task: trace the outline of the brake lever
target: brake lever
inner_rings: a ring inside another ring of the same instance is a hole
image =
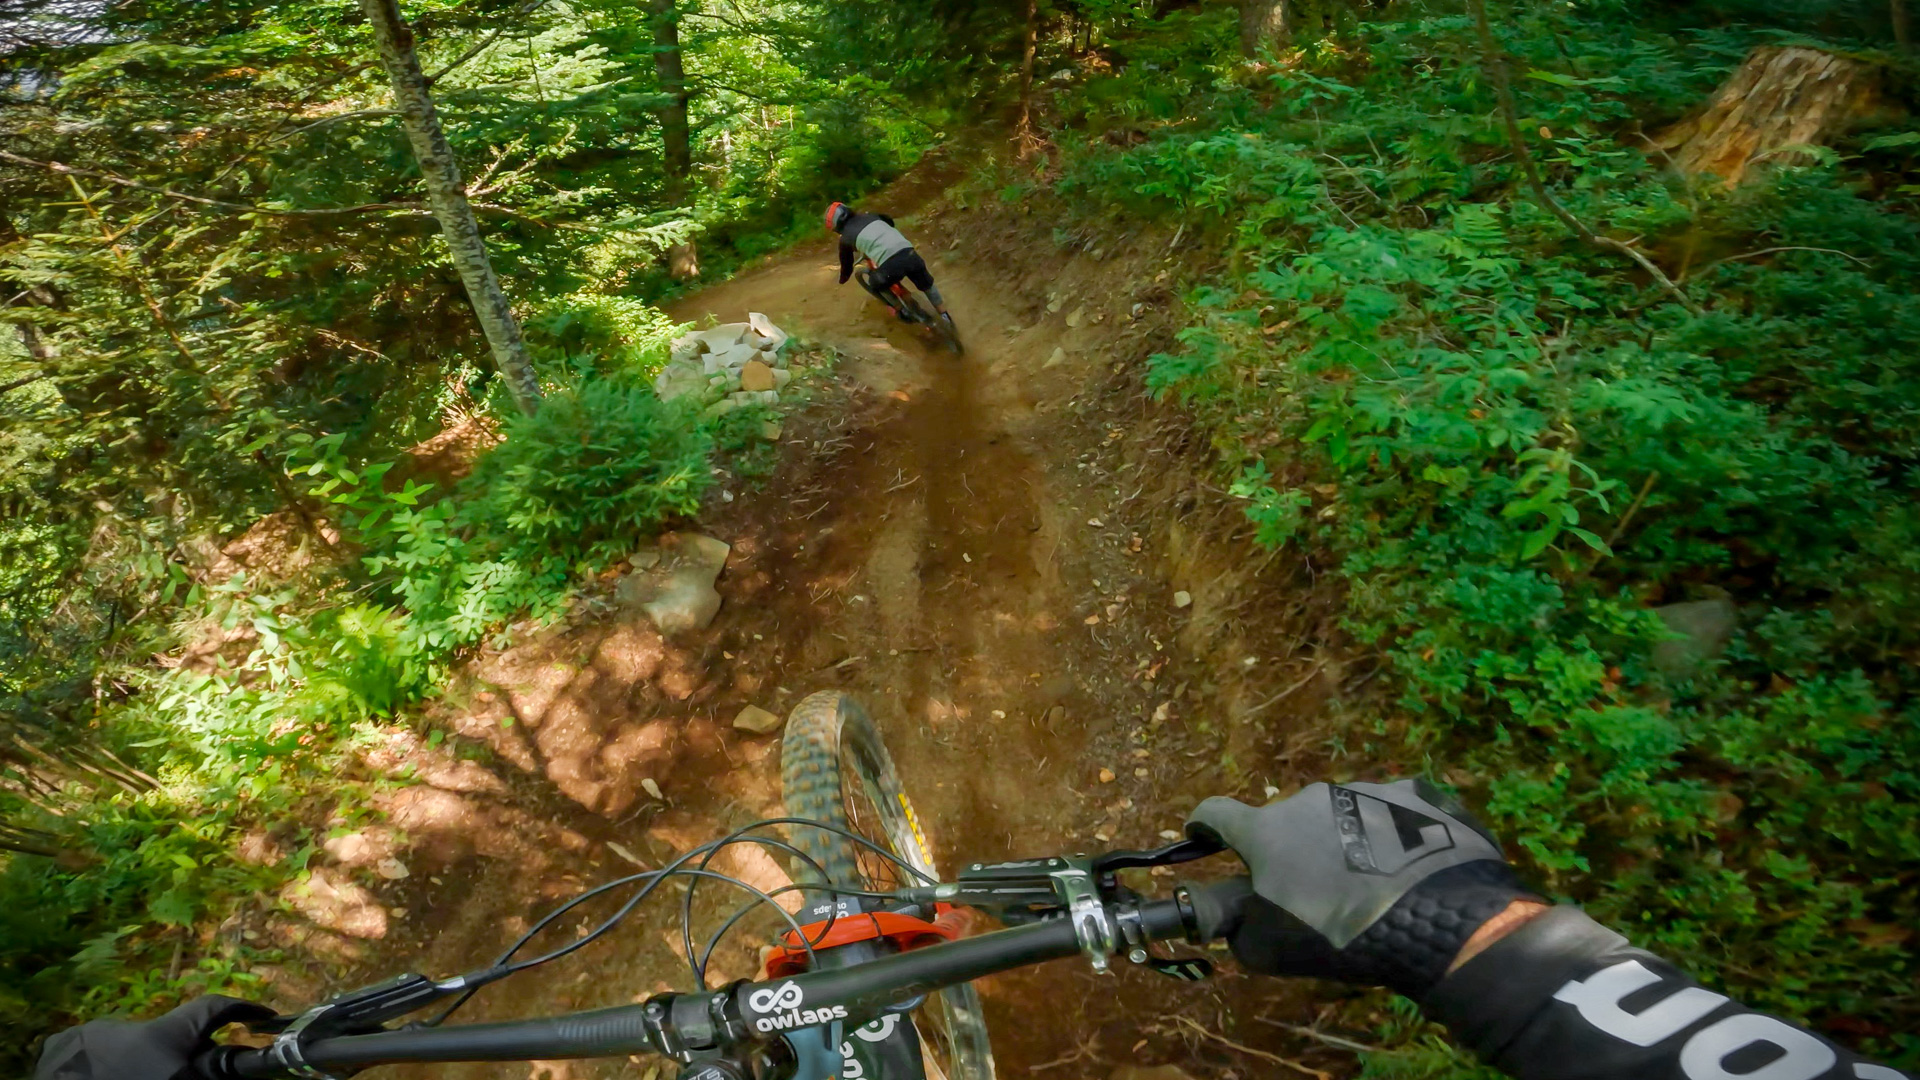
[[[1091,868],[1095,874],[1105,875],[1119,870],[1168,866],[1194,861],[1226,850],[1226,845],[1215,837],[1190,837],[1156,849],[1112,851],[1092,859]]]
[[[418,973],[407,973],[381,982],[344,993],[324,1003],[296,1014],[281,1015],[249,1025],[250,1030],[264,1034],[283,1033],[299,1025],[309,1038],[327,1035],[354,1034],[378,1028],[383,1024],[465,990],[471,983],[469,979],[461,977],[437,981]]]

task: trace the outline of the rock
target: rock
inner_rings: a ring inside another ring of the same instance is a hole
[[[688,336],[702,341],[708,351],[719,351],[729,349],[740,342],[751,328],[748,323],[727,323]]]
[[[772,389],[776,391],[784,390],[792,382],[793,376],[791,372],[782,368],[774,368],[772,372],[773,384]]]
[[[784,724],[784,720],[779,715],[753,705],[746,705],[736,716],[733,722],[733,728],[756,734],[767,734],[779,730]]]
[[[727,399],[735,403],[736,407],[746,407],[756,405],[772,406],[779,402],[778,392],[772,390],[760,391],[759,392],[742,390],[729,394]]]
[[[1102,768],[1098,774],[1099,783],[1111,783],[1116,779],[1116,775],[1113,770],[1106,768]]]
[[[664,367],[656,377],[654,384],[657,396],[664,401],[671,401],[690,394],[698,395],[705,389],[706,377],[701,362],[697,359],[676,359]]]
[[[380,860],[375,864],[375,870],[383,878],[390,880],[397,880],[404,879],[410,876],[410,869],[397,858],[388,857]]]
[[[736,372],[760,356],[759,350],[751,344],[741,343],[719,351],[711,352],[701,358],[706,372],[710,375],[722,372]]]
[[[706,407],[701,414],[704,418],[712,419],[731,411],[738,407],[738,403],[730,398],[724,398]]]
[[[1057,366],[1065,362],[1067,354],[1063,347],[1056,347],[1045,362],[1043,364],[1043,369]]]
[[[1080,306],[1073,310],[1066,318],[1066,323],[1069,328],[1077,328],[1081,326],[1085,320],[1085,306]]]
[[[767,422],[762,424],[760,433],[763,438],[769,441],[778,441],[783,433],[783,426],[777,422]]]
[[[749,327],[761,341],[760,347],[772,351],[779,351],[789,342],[789,335],[771,322],[765,315],[758,312],[750,312],[748,318]]]
[[[754,359],[749,361],[740,369],[740,386],[742,391],[751,392],[771,391],[776,389],[773,368],[761,360]]]
[[[641,779],[641,786],[648,796],[656,800],[664,802],[664,796],[658,783],[652,777]]]
[[[1057,313],[1064,304],[1065,300],[1064,295],[1058,294],[1053,294],[1049,299],[1047,306],[1048,313]]]
[[[1738,608],[1727,599],[1711,599],[1663,606],[1652,610],[1680,638],[1655,645],[1651,659],[1657,669],[1671,676],[1685,676],[1722,652],[1738,627]]]
[[[1190,593],[1184,590],[1174,592],[1172,599],[1173,605],[1176,609],[1183,609],[1189,606],[1192,602],[1192,598]]]
[[[707,345],[704,339],[696,335],[690,334],[675,339],[670,343],[669,363],[697,363],[699,356],[707,350]]]
[[[664,534],[658,546],[660,557],[656,565],[626,575],[615,588],[616,599],[622,606],[642,610],[663,634],[670,635],[708,626],[720,608],[721,598],[712,585],[726,563],[731,547],[720,540],[694,533]]]

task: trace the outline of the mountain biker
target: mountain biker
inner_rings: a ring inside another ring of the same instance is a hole
[[[1267,974],[1326,978],[1363,986],[1387,986],[1406,996],[1489,1063],[1523,1080],[1910,1080],[1905,1073],[1866,1061],[1803,1029],[1749,1009],[1701,986],[1666,961],[1632,946],[1570,905],[1550,906],[1521,885],[1485,828],[1423,780],[1314,786],[1258,809],[1221,796],[1203,801],[1188,822],[1189,834],[1216,837],[1237,852],[1251,871],[1254,895],[1229,945],[1245,968]],[[267,1010],[228,998],[205,997],[145,1024],[97,1020],[49,1038],[34,1080],[174,1080],[221,1025],[261,1017]]]
[[[839,284],[845,284],[853,273],[856,252],[870,261],[876,268],[865,276],[863,283],[875,296],[893,307],[887,296],[893,285],[908,279],[923,292],[939,314],[951,328],[953,320],[925,262],[888,215],[859,212],[836,200],[825,210],[826,229],[839,234]],[[910,321],[906,312],[895,307],[896,314],[903,321]]]

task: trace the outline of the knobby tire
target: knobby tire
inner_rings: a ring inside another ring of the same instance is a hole
[[[857,701],[844,693],[825,691],[804,698],[788,717],[782,751],[783,797],[788,814],[856,832],[847,804],[850,796],[865,798],[880,823],[882,835],[868,835],[923,872],[938,878],[931,848],[918,828],[892,760],[872,720]],[[993,1080],[994,1068],[978,995],[969,983],[943,990],[922,1009],[944,1012],[948,1055],[946,1080]],[[823,869],[833,884],[862,889],[889,889],[907,885],[907,881],[891,880],[879,862],[847,838],[825,830],[790,827],[790,841]],[[796,859],[795,878],[814,878],[812,869]],[[849,770],[859,778],[862,792],[850,792],[846,781]]]

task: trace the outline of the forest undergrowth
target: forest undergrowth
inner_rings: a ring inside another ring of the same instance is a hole
[[[1920,1062],[1920,702],[1911,611],[1920,601],[1920,260],[1911,59],[1887,45],[1884,6],[1841,0],[1494,4],[1486,51],[1471,0],[983,3],[406,3],[474,213],[529,342],[545,401],[528,415],[507,399],[351,5],[137,1],[26,21],[3,42],[0,270],[12,334],[0,341],[0,1019],[12,1032],[0,1069],[20,1065],[31,1036],[81,1016],[149,1010],[195,992],[252,990],[274,951],[217,934],[221,922],[298,878],[337,818],[353,824],[378,782],[349,764],[374,724],[406,720],[461,657],[565,610],[575,587],[643,533],[695,510],[715,468],[757,453],[754,414],[700,422],[648,389],[675,328],[651,304],[685,287],[695,251],[709,280],[814,228],[820,203],[873,190],[958,124],[1016,118],[1014,142],[977,172],[1005,201],[1057,209],[1060,227],[1152,224],[1219,265],[1187,298],[1192,324],[1143,378],[1202,424],[1262,543],[1344,580],[1346,632],[1383,661],[1383,704],[1329,748],[1354,778],[1432,773],[1484,814],[1534,881],[1732,992],[1905,1066]],[[1828,145],[1786,147],[1737,185],[1683,172],[1646,138],[1695,113],[1757,46],[1850,56],[1880,72],[1885,105]],[[1385,1049],[1365,1056],[1370,1075],[1433,1078],[1481,1071],[1382,994],[1354,1006]],[[470,427],[489,448],[464,479],[419,468],[405,451],[449,425]],[[264,526],[290,557],[240,573],[222,549]],[[273,821],[291,857],[264,866],[235,856],[245,833]],[[1249,36],[1261,9],[1290,13],[1279,38]]]
[[[1584,241],[1526,182],[1468,11],[1442,8],[1360,23],[1253,68],[1220,61],[1221,32],[1160,35],[1117,75],[1087,80],[1056,102],[1055,154],[1043,166],[1002,172],[1006,200],[1048,192],[1075,206],[1159,223],[1220,254],[1222,270],[1188,296],[1195,321],[1144,374],[1149,387],[1199,416],[1262,544],[1337,569],[1347,588],[1345,627],[1359,645],[1381,651],[1394,688],[1384,713],[1340,734],[1333,752],[1360,778],[1429,772],[1465,794],[1549,894],[1577,901],[1641,945],[1684,959],[1713,985],[1909,1064],[1919,1059],[1920,705],[1912,611],[1920,601],[1920,442],[1920,238],[1908,176],[1915,137],[1896,126],[1857,132],[1838,148],[1806,148],[1738,187],[1680,173],[1643,137],[1697,109],[1754,47],[1785,42],[1853,49],[1762,25],[1661,25],[1637,5],[1514,8],[1494,31],[1513,68],[1519,130],[1552,198],[1594,234],[1633,241],[1671,280],[1666,288],[1627,257]],[[1395,1051],[1370,1056],[1369,1075],[1426,1076],[1479,1071],[1399,1005]],[[1704,610],[1720,622],[1686,636],[1669,628]]]
[[[354,753],[384,725],[411,722],[459,661],[567,613],[580,586],[664,526],[689,520],[717,475],[765,466],[759,407],[713,416],[656,398],[651,385],[679,328],[654,306],[702,261],[707,279],[788,241],[828,197],[853,198],[901,173],[933,141],[938,109],[888,114],[839,76],[850,57],[788,30],[790,11],[754,6],[758,37],[728,27],[744,10],[620,3],[404,6],[476,219],[523,330],[543,398],[530,416],[508,397],[456,276],[364,22],[349,5],[142,3],[85,9],[25,2],[0,40],[0,210],[0,319],[0,598],[0,994],[0,1073],[21,1073],[36,1036],[77,1017],[146,1012],[199,992],[255,993],[283,950],[220,931],[301,879],[326,840],[365,821],[380,784]],[[408,450],[446,429],[464,433],[469,461],[424,463]],[[246,858],[245,837],[266,833],[285,858]]]

